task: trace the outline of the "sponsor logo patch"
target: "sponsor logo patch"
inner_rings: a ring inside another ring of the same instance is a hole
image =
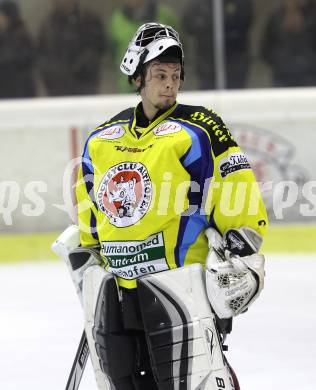
[[[227,156],[220,160],[219,166],[219,170],[222,177],[223,178],[237,171],[251,169],[251,167],[248,161],[246,156],[241,152],[238,152],[230,154]]]
[[[175,122],[170,121],[161,124],[155,128],[153,129],[153,133],[158,136],[163,136],[169,134],[180,132],[182,129],[181,125]]]
[[[211,125],[212,127],[212,132],[213,132],[220,143],[230,141],[234,141],[234,139],[232,135],[225,125],[223,123],[221,127],[218,126],[218,124],[215,119],[215,116],[207,115],[206,113],[200,112],[196,112],[192,114],[191,115],[191,119],[194,121],[199,122],[202,124]],[[215,113],[212,114],[215,115]]]
[[[125,129],[121,126],[112,126],[110,127],[105,129],[98,134],[98,138],[103,139],[111,139],[109,140],[120,138],[125,134]]]
[[[130,280],[146,274],[159,272],[169,269],[165,255],[164,241],[162,232],[150,236],[146,239],[142,241],[107,241],[101,243],[101,254],[105,257],[108,262],[108,266],[107,270],[122,278]]]
[[[123,162],[110,168],[104,176],[98,189],[96,197],[97,204],[100,210],[108,217],[111,224],[117,227],[125,227],[133,225],[139,221],[147,212],[152,200],[152,184],[147,169],[143,164],[136,162]]]

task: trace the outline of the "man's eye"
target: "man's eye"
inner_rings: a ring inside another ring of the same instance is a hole
[[[163,74],[159,74],[158,73],[157,78],[162,79],[166,78],[165,77],[165,75]]]

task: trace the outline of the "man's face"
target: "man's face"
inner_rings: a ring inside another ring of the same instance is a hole
[[[178,63],[162,63],[158,60],[154,60],[148,65],[145,77],[145,84],[140,93],[142,98],[143,104],[147,105],[158,110],[166,109],[170,107],[175,103],[181,82],[180,78],[181,72],[181,65]],[[141,81],[140,76],[136,81],[136,85],[140,86]]]

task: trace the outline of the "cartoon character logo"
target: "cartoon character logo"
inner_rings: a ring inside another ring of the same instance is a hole
[[[97,202],[99,209],[109,218],[110,223],[118,227],[124,227],[133,225],[141,219],[146,213],[151,203],[152,195],[152,185],[147,170],[143,164],[131,162],[125,162],[110,168],[103,178],[97,192]]]
[[[113,189],[109,192],[108,197],[109,203],[114,205],[117,209],[118,215],[121,218],[125,216],[132,217],[137,203],[137,198],[135,190],[136,182],[137,184],[137,179],[134,177],[127,181],[126,180],[123,175],[119,178],[119,182],[113,181]]]

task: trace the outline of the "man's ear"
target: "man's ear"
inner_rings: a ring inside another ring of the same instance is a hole
[[[136,87],[139,88],[141,87],[141,75],[138,75],[134,82],[135,82]]]

